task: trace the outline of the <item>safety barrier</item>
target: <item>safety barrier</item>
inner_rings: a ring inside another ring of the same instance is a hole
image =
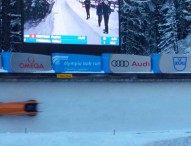
[[[53,53],[52,56],[48,55],[44,55],[28,53],[5,52],[1,53],[0,68],[10,73],[37,73],[41,72],[50,73],[124,73],[150,73],[154,74],[165,73],[191,73],[191,55],[167,54],[159,55],[161,54],[153,54],[150,56],[131,55],[125,54],[103,54],[100,56],[77,54]]]

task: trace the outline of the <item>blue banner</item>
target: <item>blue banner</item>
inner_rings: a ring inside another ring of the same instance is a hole
[[[154,73],[161,73],[159,66],[160,54],[158,54],[154,53],[156,54],[152,54],[152,69]]]
[[[9,52],[3,52],[2,55],[2,65],[3,69],[8,71],[9,72],[13,71],[11,69],[10,59],[11,61],[11,54],[13,53]]]
[[[72,54],[58,53],[54,53],[53,52],[52,57],[53,68],[56,73],[69,72],[101,72],[101,56],[86,55],[76,54]]]
[[[106,73],[111,73],[110,64],[110,59],[112,54],[107,53],[109,54],[105,53],[103,54],[102,55],[102,70]]]
[[[1,58],[2,58],[0,54],[0,68],[1,70],[2,68],[2,59]]]

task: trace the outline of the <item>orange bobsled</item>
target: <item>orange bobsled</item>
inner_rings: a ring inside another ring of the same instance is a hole
[[[0,103],[0,115],[24,115],[33,116],[37,115],[38,112],[37,109],[38,102],[35,100],[28,100],[30,101],[20,102],[14,102],[4,103]]]

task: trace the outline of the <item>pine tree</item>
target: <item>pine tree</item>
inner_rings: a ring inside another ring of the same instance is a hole
[[[191,34],[191,0],[185,0],[185,10],[183,12],[184,15],[186,20],[187,20],[186,32],[188,34],[186,35]]]
[[[34,23],[35,25],[37,24],[46,16],[48,11],[49,5],[49,3],[45,0],[24,0],[24,24],[25,22]]]
[[[155,6],[155,13],[154,11],[155,15],[153,18],[154,23],[155,27],[154,31],[155,29],[156,39],[156,47],[155,45],[156,49],[156,52],[154,53],[159,53],[161,50],[160,51],[157,45],[160,43],[160,35],[158,29],[158,23],[160,22],[161,16],[159,11],[162,6],[161,5],[161,1],[159,0],[152,0],[152,2]]]
[[[158,0],[157,8],[158,16],[158,23],[157,21],[158,31],[157,29],[158,33],[157,35],[158,39],[158,48],[159,52],[164,53],[176,53],[178,52],[177,43],[177,32],[176,15],[176,10],[175,5],[173,0]]]
[[[186,7],[186,3],[185,0],[175,0],[176,12],[177,29],[178,33],[178,40],[184,39],[187,35],[186,28],[187,30],[187,20],[185,18],[185,14],[184,12]]]
[[[153,6],[151,2],[147,0],[135,1],[127,0],[123,0],[122,3],[123,6],[121,10],[121,24],[122,40],[121,38],[122,43],[122,47],[123,53],[133,54],[142,55],[148,55],[155,51],[156,39],[155,41],[154,25],[152,19],[154,15],[154,10]]]

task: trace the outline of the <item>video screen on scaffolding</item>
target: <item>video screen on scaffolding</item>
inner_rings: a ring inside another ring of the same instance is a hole
[[[24,10],[24,43],[37,43],[60,44],[67,44],[90,45],[102,45],[119,46],[119,4],[118,0],[39,0],[23,0]]]

